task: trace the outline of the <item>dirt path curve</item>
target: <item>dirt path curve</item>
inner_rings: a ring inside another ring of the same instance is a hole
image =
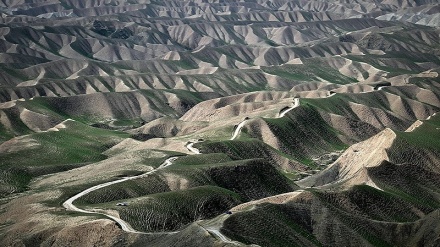
[[[294,102],[293,106],[290,107],[283,111],[279,114],[278,118],[280,118],[284,117],[286,113],[290,111],[299,106],[299,98],[294,98]]]
[[[230,140],[232,140],[236,139],[236,138],[239,134],[240,133],[242,128],[243,128],[245,124],[248,120],[248,118],[246,118],[241,122],[239,123],[235,129],[234,133],[233,134],[233,135]]]
[[[241,245],[237,243],[238,242],[232,241],[224,235],[218,230],[214,229],[206,229],[208,232],[216,236],[223,242],[236,245]]]
[[[132,180],[146,176],[166,167],[171,165],[173,161],[174,161],[179,157],[171,157],[166,160],[158,167],[146,173],[136,176],[131,177],[127,177],[117,180],[97,185],[87,189],[81,192],[70,198],[63,203],[63,207],[69,210],[83,213],[94,214],[98,214],[103,215],[113,220],[119,224],[124,231],[132,233],[148,234],[149,233],[141,232],[137,231],[130,226],[130,224],[119,218],[114,216],[102,213],[81,209],[72,204],[73,202],[79,198],[93,191],[115,184],[127,181]]]
[[[190,151],[195,154],[201,154],[200,150],[192,146],[196,143],[198,142],[191,142],[193,141],[189,142],[186,146],[186,148]]]

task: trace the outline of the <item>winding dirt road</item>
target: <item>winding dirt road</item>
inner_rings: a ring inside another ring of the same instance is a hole
[[[77,207],[72,203],[79,198],[91,192],[108,186],[126,181],[135,179],[140,178],[146,176],[166,167],[171,165],[173,161],[174,161],[179,157],[171,157],[166,160],[158,167],[146,173],[136,176],[123,178],[118,180],[105,183],[94,186],[83,191],[70,198],[63,203],[63,207],[69,210],[83,213],[92,214],[98,214],[103,215],[113,220],[119,224],[123,230],[130,233],[147,234],[149,233],[141,232],[137,231],[130,226],[130,224],[119,218],[114,216],[103,213],[93,212],[95,211],[88,211]]]
[[[192,146],[196,143],[198,142],[189,142],[186,146],[187,149],[195,154],[201,154],[200,150]]]
[[[242,128],[243,128],[245,124],[248,120],[248,118],[245,119],[237,125],[237,126],[233,134],[233,135],[230,140],[234,140],[239,134],[240,133]]]
[[[249,119],[250,118],[246,118],[241,122],[239,123],[235,129],[231,138],[229,139],[231,140],[235,140],[238,136],[240,134],[241,130]],[[294,98],[294,102],[293,105],[280,113],[279,114],[278,118],[281,118],[285,116],[285,114],[297,107],[298,107],[300,103],[299,98]],[[188,146],[187,147],[189,150]]]
[[[290,111],[299,106],[299,98],[294,98],[294,101],[293,106],[290,107],[283,111],[279,114],[278,118],[280,118],[284,117],[286,113]]]
[[[108,214],[85,210],[77,207],[73,204],[74,201],[83,196],[93,191],[115,184],[139,178],[146,176],[166,167],[171,165],[178,157],[171,157],[164,161],[159,167],[148,172],[137,176],[123,178],[115,181],[108,182],[94,186],[83,191],[70,198],[63,203],[63,207],[69,210],[83,213],[92,214],[98,214],[103,215],[113,220],[119,224],[123,230],[130,233],[145,234],[150,234],[152,233],[141,232],[136,230],[131,227],[129,223],[117,217]],[[206,229],[207,231],[216,236],[222,241],[226,243],[237,244],[237,242],[232,241],[222,234],[216,229]],[[239,134],[247,121],[250,119],[246,117],[243,121],[238,124],[230,140],[236,139]],[[290,107],[283,111],[279,114],[279,118],[283,117],[286,113],[299,106],[299,99],[295,97],[293,106]],[[188,150],[195,154],[201,154],[200,150],[192,146],[198,142],[190,142],[185,146]],[[169,233],[175,233],[174,231]]]
[[[327,98],[334,97],[332,96],[336,95],[336,93],[331,91],[330,91],[326,97]]]
[[[236,242],[232,241],[229,239],[218,230],[214,229],[206,229],[207,231],[216,236],[223,242],[236,245],[241,245]]]

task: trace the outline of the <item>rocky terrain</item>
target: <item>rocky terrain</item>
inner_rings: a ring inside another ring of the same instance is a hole
[[[231,0],[89,0],[1,0],[0,9],[0,244],[6,246],[375,246],[440,246],[440,113],[440,24],[440,3],[436,0],[379,0],[375,1]]]

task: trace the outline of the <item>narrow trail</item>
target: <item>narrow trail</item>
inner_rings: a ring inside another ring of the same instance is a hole
[[[195,154],[201,154],[200,150],[192,146],[196,143],[199,143],[197,142],[189,142],[186,146],[186,148],[190,151]]]
[[[229,139],[231,140],[235,140],[238,136],[240,134],[241,130],[249,119],[247,116],[244,120],[239,123],[235,129],[231,138]],[[297,107],[298,107],[300,103],[299,98],[294,98],[294,102],[292,106],[279,113],[278,119],[279,118],[281,118],[285,116],[285,114]],[[187,147],[189,150],[188,146]]]
[[[245,124],[248,120],[248,118],[246,118],[241,122],[239,123],[235,129],[234,133],[233,134],[233,135],[230,140],[232,140],[236,139],[236,138],[239,134],[240,133],[242,128],[243,128]]]
[[[294,101],[293,106],[292,106],[281,112],[279,114],[278,118],[281,118],[285,116],[285,114],[297,107],[299,106],[299,98],[294,98]]]
[[[326,98],[329,98],[334,96],[335,95],[337,94],[334,92],[332,92],[330,91]]]
[[[233,241],[232,241],[224,235],[218,230],[214,229],[209,229],[205,228],[205,230],[212,234],[216,236],[223,242],[236,245],[241,245],[237,243]]]
[[[113,220],[119,224],[123,230],[130,233],[145,234],[152,234],[148,233],[137,231],[131,227],[129,223],[117,217],[103,213],[102,213],[81,209],[73,205],[73,202],[79,198],[93,191],[115,184],[143,177],[151,174],[159,170],[171,165],[178,157],[171,157],[166,160],[158,167],[146,173],[136,176],[123,178],[115,181],[108,182],[94,186],[83,191],[70,198],[63,203],[63,207],[69,210],[83,213],[92,214],[98,214],[103,215]]]
[[[72,74],[68,77],[65,79],[72,79],[72,80],[77,78],[79,77],[79,73],[87,68],[90,65],[87,63],[85,63],[82,68]]]

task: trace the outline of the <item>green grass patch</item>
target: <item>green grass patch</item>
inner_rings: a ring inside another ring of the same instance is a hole
[[[170,191],[167,183],[157,174],[153,173],[145,177],[114,184],[89,193],[75,201],[75,205],[85,206],[85,205],[105,203],[120,200],[126,200],[130,198],[136,198],[151,194],[161,193]]]
[[[195,145],[202,153],[223,153],[227,155],[234,160],[239,160],[260,158],[265,159],[272,162],[278,158],[282,157],[296,161],[294,157],[277,150],[258,139],[254,138],[241,138],[237,140],[206,141]],[[277,163],[272,163],[275,165]]]
[[[54,199],[43,201],[42,203],[50,207],[60,207],[67,200],[73,196],[91,187],[104,183],[116,180],[119,178],[110,178],[104,180],[92,182],[86,182],[86,180],[83,184],[58,188],[61,192],[60,196]],[[49,190],[52,188],[41,188],[41,190]]]
[[[282,118],[267,118],[263,119],[267,124],[282,145],[283,152],[288,154],[305,164],[312,165],[313,163],[310,156],[312,155],[339,150],[344,150],[347,146],[338,137],[339,133],[324,121],[317,110],[317,109],[308,105],[302,105]]]
[[[241,200],[239,195],[229,190],[214,186],[203,186],[181,191],[177,191],[155,194],[129,201],[129,205],[125,207],[118,207],[113,204],[106,204],[101,206],[111,208],[119,211],[121,218],[129,222],[135,229],[148,232],[153,231],[165,231],[176,230],[196,220],[201,219],[211,218],[240,203]]]
[[[423,124],[411,132],[396,132],[399,138],[403,138],[407,142],[418,147],[425,149],[440,151],[440,114],[437,114],[429,120],[423,120]]]
[[[227,155],[222,153],[212,153],[210,154],[190,155],[181,157],[174,162],[174,165],[179,166],[194,166],[210,164],[214,164],[228,162],[233,160]]]
[[[281,204],[273,204],[265,203],[257,206],[253,210],[241,212],[232,215],[223,223],[222,232],[228,236],[246,244],[257,244],[261,246],[323,246],[314,236],[311,224],[312,220],[310,217],[310,209],[305,205],[297,203]]]
[[[18,151],[5,153],[0,154],[0,167],[3,181],[10,181],[6,184],[17,186],[16,192],[23,191],[30,178],[44,174],[62,171],[74,167],[78,167],[74,164],[81,164],[103,160],[107,157],[101,153],[130,135],[125,133],[94,128],[88,126],[74,121],[65,122],[66,128],[58,131],[36,133],[25,137],[31,145]]]

